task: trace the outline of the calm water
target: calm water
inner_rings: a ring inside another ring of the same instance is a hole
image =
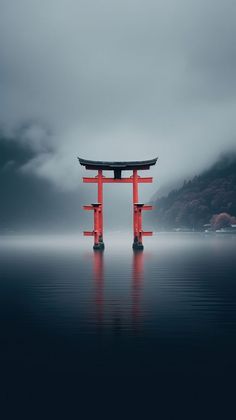
[[[235,381],[236,351],[236,236],[209,236],[202,234],[162,234],[146,239],[144,252],[134,253],[131,248],[131,238],[121,237],[116,244],[114,234],[106,238],[106,249],[104,253],[93,252],[89,238],[79,239],[72,237],[1,237],[0,245],[1,356],[2,376],[7,399],[24,389],[40,389],[59,396],[66,392],[77,392],[81,389],[98,392],[115,384],[124,387],[129,383],[129,391],[139,383],[143,390],[151,385],[152,390],[159,388],[167,390],[171,384],[178,388],[181,384],[196,385],[199,389],[206,384],[210,386],[219,383],[225,387]]]

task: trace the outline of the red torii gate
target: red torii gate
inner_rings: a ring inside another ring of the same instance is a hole
[[[142,236],[152,236],[152,232],[142,231],[142,210],[152,210],[152,206],[139,203],[138,192],[138,183],[152,183],[153,177],[140,177],[138,174],[138,170],[148,170],[151,166],[156,164],[157,158],[151,160],[128,162],[114,162],[94,161],[78,158],[80,164],[89,170],[97,170],[98,172],[97,176],[93,177],[83,177],[83,183],[94,183],[98,184],[97,202],[82,207],[86,210],[92,210],[94,213],[94,227],[93,231],[85,231],[84,236],[94,236],[94,250],[104,250],[103,233],[103,184],[110,183],[129,183],[133,184],[133,232],[134,236],[133,249],[138,250],[143,250]],[[114,178],[103,177],[103,170],[114,171]],[[122,177],[122,170],[133,170],[133,175],[129,177]]]

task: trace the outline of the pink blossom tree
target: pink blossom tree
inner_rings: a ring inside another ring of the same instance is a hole
[[[211,227],[216,230],[217,229],[226,228],[224,227],[229,227],[233,224],[236,224],[236,218],[225,212],[222,212],[224,213],[214,214],[210,221]]]

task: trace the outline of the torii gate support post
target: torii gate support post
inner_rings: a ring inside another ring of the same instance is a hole
[[[84,232],[84,236],[93,236],[94,238],[94,242],[93,249],[96,250],[104,250],[105,246],[104,247],[103,236],[103,176],[102,171],[100,168],[98,171],[98,175],[94,178],[92,178],[93,181],[97,183],[98,188],[97,190],[97,194],[98,202],[96,203],[90,204],[92,205],[83,206],[84,210],[93,210],[94,212],[94,228],[92,232],[90,231],[86,231]]]
[[[99,221],[99,230],[98,245],[97,247],[97,243],[95,244],[94,245],[95,248],[104,249],[103,234],[103,176],[102,171],[100,168],[98,171],[98,203],[100,204]]]
[[[152,232],[144,232],[142,229],[142,211],[145,210],[152,210],[152,206],[142,204],[138,202],[138,188],[139,178],[137,170],[133,170],[133,237],[134,235],[133,248],[135,250],[142,250],[144,249],[142,239],[143,236],[152,236]]]
[[[137,169],[133,170],[133,239],[133,249],[142,250],[143,250],[142,237],[140,237],[139,230],[139,226],[140,220],[142,226],[142,213],[141,216],[141,220],[139,218],[138,209],[137,211],[138,197],[138,174]]]

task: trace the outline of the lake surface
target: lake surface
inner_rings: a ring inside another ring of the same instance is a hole
[[[103,253],[92,251],[92,242],[87,238],[78,238],[74,236],[2,236],[0,240],[0,270],[1,352],[2,377],[6,399],[30,390],[32,399],[35,389],[60,399],[65,392],[77,394],[78,402],[81,389],[86,390],[87,396],[115,386],[119,386],[119,395],[128,386],[129,392],[137,386],[145,392],[149,386],[152,390],[162,389],[163,395],[169,393],[172,385],[176,390],[184,384],[188,388],[203,389],[206,384],[210,387],[219,384],[224,387],[235,382],[236,360],[236,236],[195,234],[161,234],[146,239],[144,252],[133,252],[131,248],[132,240],[119,232],[119,240],[112,234],[107,236],[105,242],[106,248]]]

